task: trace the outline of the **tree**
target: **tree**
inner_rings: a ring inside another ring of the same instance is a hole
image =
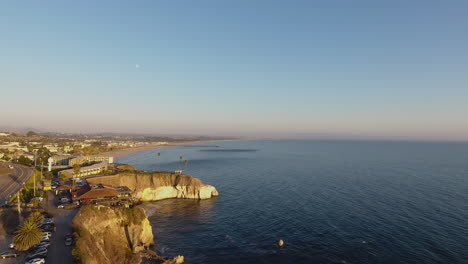
[[[20,229],[16,231],[13,238],[13,242],[15,243],[15,246],[18,250],[25,251],[29,249],[40,242],[42,237],[42,232],[41,230],[35,222],[29,218],[23,223],[23,224]]]
[[[161,153],[157,153],[158,160],[158,162],[161,155]],[[159,162],[157,165],[157,170],[159,170]]]
[[[78,177],[80,173],[81,168],[79,164],[74,164],[73,167],[74,177]]]
[[[26,156],[21,155],[18,159],[17,163],[18,161],[18,163],[23,165],[30,166],[33,164],[33,160],[32,162],[29,158],[24,157]]]
[[[39,225],[42,221],[43,223],[44,219],[43,215],[39,212],[35,212],[31,213],[29,217],[27,218],[31,221],[35,223],[37,224],[35,225]]]
[[[180,156],[179,159],[181,163],[180,163],[178,167],[179,167],[179,170],[183,169],[182,168],[183,160],[183,156]]]
[[[47,164],[48,162],[48,158],[52,156],[51,152],[46,148],[42,147],[38,150],[37,155],[37,160],[38,164]]]
[[[28,137],[37,136],[38,134],[32,131],[28,131],[26,135]]]

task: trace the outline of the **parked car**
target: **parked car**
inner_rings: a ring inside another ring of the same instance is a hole
[[[45,259],[47,256],[47,254],[38,255],[40,254],[32,256],[26,258],[25,261],[26,259],[26,263],[30,263],[35,260],[38,259]]]
[[[29,261],[33,259],[40,258],[46,258],[47,254],[47,249],[43,248],[42,248],[40,249],[39,249],[35,252],[30,253],[26,258],[27,261]]]
[[[51,237],[52,235],[52,233],[50,232],[43,232],[42,234],[43,236],[47,236]]]
[[[42,243],[38,244],[33,248],[30,250],[29,255],[33,255],[38,254],[47,253],[47,244],[43,244]]]
[[[45,212],[42,212],[42,214],[45,219],[49,218],[53,218],[52,217],[49,213]]]
[[[9,258],[14,258],[18,256],[19,255],[13,252],[3,252],[1,253],[0,254],[0,258],[4,259]]]
[[[50,247],[50,242],[47,241],[43,241],[45,242],[41,242],[40,245],[39,243],[37,249],[35,250],[37,250],[40,251],[38,250],[48,249],[49,245]]]
[[[9,246],[10,249],[14,249],[16,245],[14,244],[16,243],[10,243]]]
[[[40,227],[44,232],[50,232],[55,231],[55,225],[53,224],[47,224],[49,225],[44,225]]]
[[[5,201],[1,206],[3,208],[9,208],[13,207],[13,205],[9,203],[7,202],[9,201]]]
[[[43,241],[45,242],[42,242],[36,245],[30,249],[30,254],[35,254],[35,253],[43,250],[48,248],[50,246],[50,242],[47,241]]]
[[[46,219],[42,222],[39,224],[39,228],[40,227],[44,225],[47,225],[54,224],[54,221],[51,219],[48,218]]]
[[[71,246],[73,241],[73,236],[71,234],[67,234],[65,237],[65,245],[67,246]]]
[[[26,262],[25,264],[45,264],[45,259],[43,258],[37,258]]]

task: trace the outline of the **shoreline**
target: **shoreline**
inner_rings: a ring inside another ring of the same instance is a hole
[[[178,142],[170,143],[166,145],[162,145],[150,144],[144,146],[118,149],[102,153],[101,155],[111,156],[115,159],[121,158],[130,155],[142,152],[150,151],[150,150],[166,148],[171,147],[180,146],[191,145],[199,143],[216,142],[234,141],[238,141],[242,139],[233,139],[231,140],[200,140],[194,141]]]

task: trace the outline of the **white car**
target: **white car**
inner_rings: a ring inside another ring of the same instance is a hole
[[[72,238],[71,237],[67,237],[65,241],[65,245],[67,246],[71,246],[73,241],[72,242]]]
[[[63,206],[65,205],[61,204],[57,206],[58,209],[62,209],[65,207]]]
[[[10,243],[9,246],[10,249],[14,249],[15,247],[15,243]]]
[[[31,260],[25,263],[26,264],[45,264],[45,259],[41,258],[37,258],[32,260]]]

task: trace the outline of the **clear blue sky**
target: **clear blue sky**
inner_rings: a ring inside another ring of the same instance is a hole
[[[468,139],[468,1],[250,1],[149,1],[15,1],[0,1],[0,80],[1,98],[0,125],[40,128],[44,130],[89,132],[110,131],[121,132],[207,134],[277,137],[313,137],[319,135],[437,139]]]

